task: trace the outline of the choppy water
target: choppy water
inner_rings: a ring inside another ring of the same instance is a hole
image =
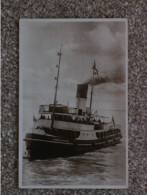
[[[125,153],[124,143],[121,144],[107,148],[106,148],[74,157],[60,158],[51,159],[45,160],[40,160],[30,161],[27,159],[23,159],[23,184],[26,185],[77,185],[125,185],[126,170]]]
[[[105,148],[91,152],[76,156],[72,157],[60,158],[62,157],[52,159],[42,160],[29,161],[28,159],[23,159],[23,178],[22,176],[24,186],[32,186],[43,185],[41,186],[64,185],[70,186],[77,185],[75,186],[82,185],[126,185],[126,144],[125,139],[126,141],[125,131],[123,127],[123,138],[122,143],[111,147]],[[121,120],[122,123],[122,117]]]

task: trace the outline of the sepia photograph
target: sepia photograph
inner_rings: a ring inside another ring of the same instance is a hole
[[[126,19],[21,19],[19,29],[19,135],[19,188],[74,188],[99,189],[108,188],[115,189],[128,188],[128,81],[128,25]]]

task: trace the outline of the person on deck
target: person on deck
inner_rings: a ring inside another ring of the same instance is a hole
[[[98,122],[101,124],[101,120],[99,118]]]

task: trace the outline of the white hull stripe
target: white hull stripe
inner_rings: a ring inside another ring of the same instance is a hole
[[[70,145],[75,145],[73,143],[69,143],[57,141],[50,141],[38,139],[25,138],[24,141],[29,141],[42,142],[51,143],[55,143],[59,144],[57,143],[61,144]],[[85,145],[89,146],[93,144],[97,145],[106,144],[108,142],[109,143],[110,142],[114,142],[114,140],[110,140],[106,142],[95,143],[85,144],[80,144],[76,143],[76,145],[85,146],[83,145],[87,146]],[[120,139],[115,139],[115,141],[119,140]]]
[[[42,142],[53,143],[57,143],[69,145],[74,145],[71,143],[60,142],[54,141],[50,141],[38,139],[25,138],[24,141],[31,141]]]

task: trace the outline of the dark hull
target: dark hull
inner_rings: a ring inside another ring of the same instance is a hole
[[[84,141],[80,140],[66,140],[55,138],[51,136],[43,136],[31,134],[27,134],[25,139],[23,140],[26,141],[26,148],[29,154],[30,159],[42,159],[56,157],[61,157],[78,155],[83,153],[93,151],[102,148],[115,145],[121,143],[121,136],[120,134],[111,136],[107,138],[104,139]]]

